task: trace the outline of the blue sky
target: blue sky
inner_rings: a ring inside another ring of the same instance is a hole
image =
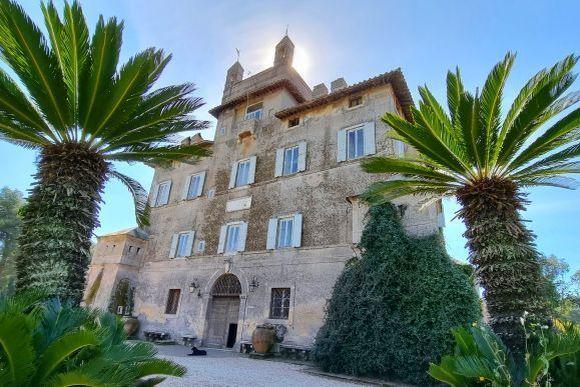
[[[149,46],[161,47],[175,56],[160,81],[160,85],[189,81],[198,84],[198,93],[207,103],[198,113],[200,118],[212,120],[206,110],[219,104],[227,68],[236,60],[235,47],[242,51],[240,60],[246,71],[254,74],[270,66],[274,56],[274,46],[289,24],[289,34],[296,45],[296,66],[310,86],[323,82],[327,83],[340,76],[353,83],[398,67],[402,68],[415,99],[417,86],[426,83],[440,100],[444,100],[445,71],[459,65],[467,87],[472,90],[482,85],[489,70],[509,50],[519,53],[504,97],[509,101],[524,83],[541,68],[548,66],[570,53],[580,54],[578,26],[579,1],[336,1],[219,1],[207,2],[187,0],[101,0],[83,2],[86,15],[93,27],[99,14],[125,19],[123,59]],[[540,251],[566,259],[574,270],[580,268],[580,192],[555,189],[532,189],[529,198],[532,202],[524,216],[538,237],[537,242]],[[35,153],[0,142],[0,185],[27,191],[35,169]],[[97,234],[134,226],[134,218],[129,194],[120,183],[110,182],[106,188]],[[450,220],[458,206],[448,199],[445,204],[447,223],[445,233],[448,250],[455,258],[466,259],[462,223]],[[148,188],[153,174],[151,169],[141,164],[118,168],[136,178]],[[42,22],[39,1],[21,1],[35,21]],[[202,135],[212,139],[214,131],[213,127]],[[578,80],[572,89],[580,89]]]

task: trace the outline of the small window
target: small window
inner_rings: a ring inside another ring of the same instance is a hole
[[[187,199],[191,199],[197,197],[200,192],[200,186],[202,183],[202,173],[191,176],[187,194]]]
[[[284,162],[283,175],[288,175],[293,174],[298,172],[299,152],[299,146],[289,148],[285,149],[284,154]]]
[[[246,120],[253,119],[261,119],[263,110],[263,106],[262,103],[258,103],[247,107],[245,117]]]
[[[292,247],[293,227],[293,217],[286,218],[279,218],[277,241],[277,247],[279,248]]]
[[[359,127],[347,131],[347,159],[355,159],[364,156],[364,127]]]
[[[199,253],[203,253],[205,249],[205,240],[200,240],[199,242],[198,240],[197,251]]]
[[[271,293],[270,318],[273,319],[288,319],[289,315],[290,303],[290,297],[291,293],[290,288],[272,288]]]
[[[140,247],[137,247],[136,251],[136,255],[139,254],[139,253],[141,249]]]
[[[291,128],[299,125],[300,123],[300,118],[298,117],[296,118],[290,119],[288,122],[288,127]]]
[[[165,314],[176,314],[179,304],[180,292],[182,291],[179,289],[170,289],[168,295],[165,312]]]
[[[227,230],[225,248],[225,252],[234,252],[238,251],[239,245],[240,236],[241,224],[231,224],[233,225],[228,225]]]
[[[221,132],[219,133],[223,135],[224,133],[225,135],[225,127],[221,127],[219,131]]]
[[[155,201],[155,206],[160,206],[168,204],[170,186],[171,182],[167,181],[162,183],[158,185],[157,195]]]
[[[128,253],[131,253],[133,249],[133,246],[129,246],[128,249]]]
[[[189,233],[180,233],[178,236],[177,248],[176,255],[178,257],[183,257],[187,256],[187,252],[188,246],[187,248],[189,237]]]
[[[212,188],[208,190],[207,195],[208,198],[213,198],[215,195],[215,190],[216,189]]]
[[[399,140],[393,140],[394,148],[394,152],[397,157],[404,157],[405,153],[405,143]]]
[[[238,162],[237,170],[236,175],[235,187],[239,187],[244,186],[249,184],[250,160],[248,160],[250,159]]]
[[[351,108],[361,105],[362,105],[362,96],[359,96],[351,98],[350,97],[348,105],[350,109]]]

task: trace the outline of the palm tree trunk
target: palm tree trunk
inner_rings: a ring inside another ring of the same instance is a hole
[[[468,227],[464,235],[468,241],[467,245],[470,251],[470,262],[475,265],[479,282],[484,290],[484,297],[489,314],[491,327],[517,356],[523,353],[525,337],[521,319],[527,311],[529,321],[545,321],[547,312],[543,289],[543,284],[538,257],[534,242],[535,237],[524,225],[519,213],[523,209],[526,201],[513,182],[500,179],[483,179],[463,188],[458,191],[457,197],[462,207],[458,214]]]
[[[22,232],[19,239],[20,251],[17,260],[17,288],[21,290],[27,288],[39,288],[51,294],[71,298],[78,304],[82,298],[85,284],[85,276],[90,260],[91,238],[94,228],[98,226],[98,215],[101,195],[110,165],[98,154],[88,149],[85,144],[69,142],[45,147],[39,157],[36,178],[27,203],[22,212],[23,220]]]

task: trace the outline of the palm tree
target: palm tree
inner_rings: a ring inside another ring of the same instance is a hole
[[[527,202],[522,189],[536,186],[573,187],[574,180],[566,175],[580,172],[580,164],[576,158],[580,153],[580,109],[575,109],[549,125],[542,125],[579,101],[580,93],[574,93],[561,97],[577,78],[571,72],[579,57],[570,55],[549,69],[544,69],[531,78],[519,93],[505,116],[501,115],[503,89],[515,58],[510,52],[491,71],[481,91],[474,95],[464,90],[459,70],[447,75],[447,113],[426,86],[418,88],[421,98],[418,108],[412,107],[412,123],[395,114],[387,113],[381,119],[394,130],[393,136],[418,150],[420,157],[409,154],[406,158],[374,157],[363,163],[363,169],[370,173],[399,174],[372,185],[366,194],[369,200],[384,201],[411,194],[432,197],[455,197],[462,206],[457,215],[465,224],[469,259],[475,266],[479,281],[483,288],[492,328],[516,353],[521,351],[524,333],[519,320],[526,310],[532,318],[543,319],[546,312],[542,294],[542,281],[533,234],[526,228],[520,215]]]
[[[101,15],[91,38],[81,7],[76,1],[71,5],[65,3],[62,19],[52,2],[42,5],[47,37],[31,20],[17,3],[11,0],[0,0],[0,52],[3,62],[16,74],[16,80],[0,68],[0,139],[39,151],[38,171],[23,214],[23,224],[17,268],[19,289],[41,285],[57,294],[70,296],[78,302],[82,295],[89,258],[90,238],[96,225],[103,186],[109,178],[116,178],[125,184],[133,195],[138,225],[146,225],[148,221],[147,193],[135,180],[116,171],[114,161],[157,163],[180,161],[193,162],[196,157],[207,155],[206,151],[194,145],[182,146],[175,144],[175,136],[181,132],[206,128],[208,124],[189,115],[203,104],[201,99],[192,97],[194,86],[189,83],[150,90],[172,57],[161,50],[150,48],[138,53],[120,67],[119,60],[122,38],[123,23],[111,17],[106,23]]]

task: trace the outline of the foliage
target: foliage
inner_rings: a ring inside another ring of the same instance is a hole
[[[386,113],[381,120],[392,129],[391,137],[404,141],[419,153],[409,152],[405,158],[383,156],[371,158],[363,162],[363,169],[369,173],[397,174],[396,178],[389,178],[371,185],[366,195],[368,200],[376,202],[388,201],[406,195],[422,195],[430,200],[453,195],[461,206],[457,215],[465,224],[470,263],[474,264],[479,282],[483,289],[492,328],[512,350],[522,352],[524,334],[518,319],[526,309],[532,318],[541,322],[548,316],[543,298],[543,286],[533,234],[526,228],[520,215],[527,202],[521,189],[535,186],[574,187],[570,174],[580,173],[580,108],[565,112],[580,100],[580,91],[563,96],[577,77],[571,72],[578,60],[578,56],[570,55],[550,68],[542,70],[529,80],[516,97],[506,114],[501,114],[503,90],[516,56],[509,52],[490,72],[480,93],[473,94],[465,90],[459,71],[447,73],[447,112],[426,86],[418,88],[421,97],[418,108],[411,107],[411,123],[395,113]]]
[[[94,301],[95,299],[101,284],[104,272],[104,268],[101,268],[101,269],[97,275],[97,276],[91,285],[87,294],[87,296],[85,300],[86,305],[91,305]]]
[[[574,285],[573,278],[568,280],[568,273],[570,268],[567,262],[552,255],[548,256],[541,256],[540,261],[545,282],[545,289],[546,297],[550,304],[551,311],[554,318],[561,318],[580,322],[580,320],[574,320],[580,312],[580,307],[579,303],[580,299],[580,288]]]
[[[150,385],[144,382],[153,375],[164,375],[181,376],[185,374],[185,368],[167,360],[155,358],[155,349],[151,343],[126,343],[122,322],[113,315],[72,306],[70,302],[63,302],[55,298],[43,302],[40,294],[23,292],[16,296],[0,299],[0,386],[65,386],[76,385],[99,386],[118,386],[153,385],[161,382],[164,378],[156,377]]]
[[[5,187],[0,190],[0,292],[12,292],[14,288],[15,278],[15,264],[14,260],[17,249],[17,240],[21,227],[21,219],[18,213],[19,210],[24,203],[23,197],[20,191]]]
[[[494,386],[536,386],[543,381],[549,383],[548,364],[558,357],[575,353],[580,349],[580,327],[570,323],[560,323],[563,331],[549,330],[548,326],[542,326],[532,323],[526,332],[525,356],[521,359],[513,354],[495,334],[487,326],[462,327],[453,329],[456,345],[454,355],[444,356],[439,365],[431,364],[429,368],[429,374],[434,378],[453,386],[489,385]],[[522,318],[521,324],[526,330],[526,321]]]
[[[563,387],[576,386],[580,385],[580,350],[575,352],[576,353],[561,356],[553,359],[550,363],[548,372],[551,384],[554,387]]]
[[[117,310],[120,305],[123,309],[122,314],[127,315],[131,315],[134,301],[134,288],[131,287],[128,279],[121,279],[117,284],[114,292],[111,298],[108,309],[112,313],[117,314]]]
[[[208,122],[196,120],[191,114],[203,104],[201,99],[192,96],[195,85],[188,83],[151,90],[171,58],[159,49],[149,48],[131,57],[123,64],[119,64],[122,39],[123,23],[114,18],[99,18],[92,36],[79,3],[65,3],[61,16],[52,2],[42,3],[45,30],[37,27],[15,0],[0,0],[0,57],[11,73],[0,70],[0,140],[39,151],[38,168],[28,205],[23,213],[24,221],[17,268],[19,289],[32,286],[43,265],[58,267],[64,274],[64,281],[53,278],[48,284],[40,283],[43,288],[56,287],[55,294],[66,295],[79,302],[83,292],[85,275],[89,260],[90,238],[97,222],[102,190],[109,177],[119,179],[133,195],[137,222],[141,225],[148,225],[147,192],[137,181],[115,170],[113,162],[171,163],[175,161],[192,162],[209,151],[196,145],[182,145],[176,141],[179,133],[207,128]]]
[[[316,339],[315,360],[325,371],[400,379],[425,385],[431,382],[426,373],[429,362],[438,361],[441,355],[449,350],[452,344],[450,327],[472,323],[480,318],[479,300],[469,279],[451,260],[445,251],[440,237],[436,235],[423,238],[417,238],[406,235],[394,206],[390,203],[370,208],[360,245],[362,256],[361,260],[353,259],[348,263],[336,283],[328,306],[326,320]]]

